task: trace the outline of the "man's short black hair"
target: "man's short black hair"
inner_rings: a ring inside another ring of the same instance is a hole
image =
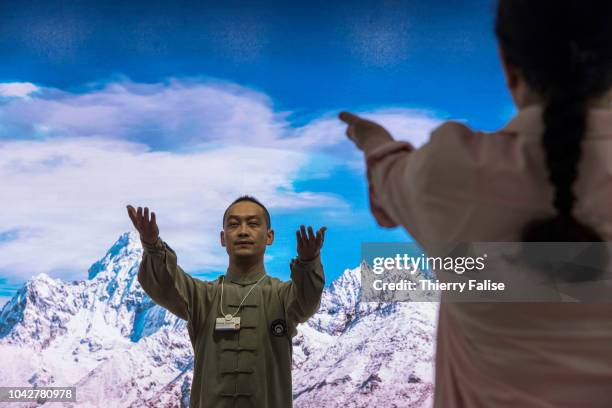
[[[255,203],[264,209],[265,216],[268,225],[268,229],[272,228],[271,227],[271,221],[269,213],[266,207],[258,200],[255,197],[247,195],[244,195],[239,197],[230,204],[225,211],[223,217],[223,225],[225,225],[226,216],[229,209],[232,205],[238,202],[245,201],[249,201]]]

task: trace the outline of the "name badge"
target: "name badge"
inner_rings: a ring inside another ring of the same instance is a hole
[[[226,315],[228,316],[216,318],[215,330],[226,331],[240,330],[240,317],[231,317],[231,315]]]

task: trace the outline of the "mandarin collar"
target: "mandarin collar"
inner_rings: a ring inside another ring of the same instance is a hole
[[[241,274],[239,273],[230,271],[229,268],[226,270],[225,279],[226,279],[234,283],[242,285],[246,285],[255,283],[266,274],[265,267],[258,270],[250,272],[248,275]]]
[[[543,134],[544,129],[544,125],[542,117],[544,106],[540,104],[533,104],[522,108],[515,115],[505,126],[501,131],[511,133],[516,133],[535,136]],[[603,137],[612,138],[612,108],[596,107],[589,107],[587,111],[588,116],[585,137]]]

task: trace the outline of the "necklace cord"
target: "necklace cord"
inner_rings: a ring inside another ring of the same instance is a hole
[[[242,305],[251,292],[260,282],[266,275],[265,273],[250,289],[247,293],[243,298],[238,307],[237,311],[233,314],[229,314],[230,317],[233,318],[238,314]],[[221,298],[219,306],[221,314],[224,318],[226,316],[223,310],[223,293],[225,276],[222,277],[221,286]]]

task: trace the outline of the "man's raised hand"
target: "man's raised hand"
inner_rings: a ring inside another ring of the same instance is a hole
[[[142,241],[148,244],[154,245],[159,235],[159,230],[156,221],[156,217],[154,212],[151,212],[151,217],[149,220],[149,211],[148,207],[144,207],[144,215],[142,207],[138,207],[137,212],[132,205],[127,205],[128,214],[134,226],[139,232],[141,241]]]
[[[311,226],[308,226],[308,233],[306,230],[305,226],[301,225],[300,229],[296,231],[298,258],[302,261],[309,261],[315,259],[319,254],[324,241],[324,235],[327,228],[325,226],[318,230],[315,236]]]

